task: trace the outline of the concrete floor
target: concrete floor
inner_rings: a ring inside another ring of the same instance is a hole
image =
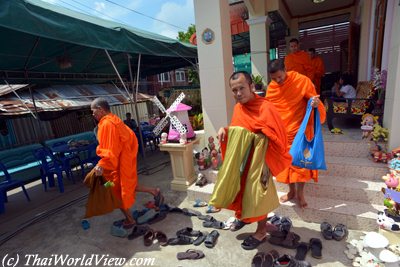
[[[250,251],[243,250],[240,245],[243,239],[256,230],[254,225],[249,225],[237,232],[232,232],[225,230],[219,230],[220,236],[216,245],[213,249],[208,249],[203,244],[198,247],[192,245],[160,247],[157,243],[147,248],[143,244],[143,239],[139,238],[131,241],[126,238],[120,238],[109,235],[109,230],[112,222],[122,217],[118,209],[110,214],[89,219],[91,228],[84,231],[81,226],[81,220],[84,214],[88,190],[79,182],[75,184],[65,181],[66,192],[61,194],[56,188],[51,188],[48,192],[44,192],[40,183],[31,184],[29,190],[32,201],[27,202],[22,193],[17,190],[12,193],[6,206],[6,212],[0,215],[0,262],[19,258],[18,266],[25,264],[32,264],[35,256],[43,264],[47,259],[48,266],[63,266],[54,262],[55,256],[75,258],[82,257],[103,257],[99,265],[104,266],[105,260],[116,257],[127,261],[124,266],[250,266],[252,258],[258,251],[268,251],[275,248],[280,254],[288,254],[295,255],[295,250],[291,250],[272,245],[267,242],[259,246],[256,250]],[[139,175],[140,184],[161,187],[168,205],[191,208],[193,203],[189,203],[186,197],[186,192],[177,192],[169,190],[169,185],[172,179],[172,174],[168,155],[160,152],[150,152],[146,160],[151,175]],[[346,248],[346,241],[328,241],[323,239],[319,230],[319,225],[300,221],[293,221],[294,226],[293,231],[301,236],[301,241],[308,242],[310,238],[316,237],[321,239],[323,243],[323,258],[319,260],[312,258],[309,252],[306,259],[314,266],[351,266],[351,262],[346,257],[343,252]],[[169,237],[174,237],[176,231],[185,227],[191,227],[196,230],[211,231],[210,228],[203,228],[200,220],[196,217],[190,217],[180,214],[170,213],[165,220],[152,225],[153,229],[163,231]],[[189,249],[199,249],[204,252],[205,258],[194,261],[178,261],[176,257],[177,252],[183,252]],[[143,208],[143,204],[152,199],[149,195],[139,193],[135,207],[139,209]],[[230,211],[224,210],[212,215],[217,219],[223,221],[233,215]],[[353,238],[358,239],[362,232],[358,231],[350,231],[348,242]],[[152,265],[144,264],[144,259],[154,259]],[[139,168],[143,169],[144,161],[139,160]],[[121,266],[114,263],[107,262],[107,266]],[[205,214],[206,208],[196,208]],[[95,266],[93,258],[91,266]]]

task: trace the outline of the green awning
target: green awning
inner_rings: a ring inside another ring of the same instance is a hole
[[[190,65],[195,62],[197,52],[195,47],[170,38],[140,30],[129,26],[83,14],[38,0],[0,0],[0,71],[2,78],[14,83],[31,82],[35,83],[66,80],[78,82],[84,80],[104,81],[114,79],[115,73],[104,51],[108,50],[117,68],[124,78],[129,78],[127,56],[128,52],[131,57],[132,70],[136,71],[138,54],[142,54],[141,75],[149,75]]]

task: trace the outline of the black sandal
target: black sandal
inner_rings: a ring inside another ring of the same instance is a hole
[[[246,250],[251,250],[256,248],[262,243],[266,241],[266,238],[264,238],[261,240],[259,240],[255,238],[251,235],[250,235],[242,242],[241,247]]]
[[[219,236],[219,232],[215,230],[213,230],[210,234],[209,233],[205,239],[204,243],[207,248],[213,248],[215,245]]]
[[[193,239],[190,237],[183,235],[179,235],[178,237],[174,238],[172,238],[168,239],[167,244],[168,245],[186,245],[191,244],[193,243]]]
[[[332,240],[333,236],[333,229],[331,225],[327,222],[322,222],[320,226],[320,229],[323,237],[327,240]]]
[[[348,230],[346,226],[342,224],[337,224],[339,225],[336,225],[333,231],[332,236],[334,240],[340,241],[348,236]]]
[[[237,231],[241,229],[246,225],[249,223],[246,223],[238,219],[235,219],[235,220],[232,224],[229,229],[231,230],[229,231]]]

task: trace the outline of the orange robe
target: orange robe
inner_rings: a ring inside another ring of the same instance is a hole
[[[314,79],[314,69],[312,64],[311,59],[308,53],[304,51],[298,51],[287,55],[286,54],[284,64],[285,62],[286,71],[296,71],[308,77],[312,80]]]
[[[317,94],[320,94],[321,90],[321,80],[325,73],[325,69],[323,61],[321,57],[317,56],[311,59],[311,60],[314,70],[314,77],[313,82],[315,86]]]
[[[256,98],[243,105],[238,102],[235,106],[230,126],[239,126],[255,133],[263,133],[268,139],[268,146],[265,157],[265,162],[274,176],[285,170],[291,164],[292,158],[289,152],[287,141],[287,137],[284,125],[278,113],[272,104],[264,98],[255,95]],[[249,153],[249,157],[241,178],[241,188],[233,203],[230,205],[229,209],[234,210],[237,218],[241,218],[242,203],[242,199],[244,191],[244,187],[253,151],[253,150]],[[264,219],[267,215],[263,216],[243,219],[243,221],[247,223],[255,222]],[[225,152],[227,142],[221,142],[222,156]]]
[[[138,148],[138,141],[133,131],[117,116],[111,113],[102,118],[98,125],[98,138],[99,144],[96,150],[97,155],[101,158],[97,165],[103,168],[103,175],[106,180],[114,182],[113,192],[122,202],[122,209],[128,209],[133,205],[135,200],[135,191],[137,184],[137,166],[136,164]]]
[[[289,147],[291,146],[305,115],[308,100],[316,94],[315,88],[310,79],[296,72],[287,72],[287,76],[283,84],[281,85],[273,81],[268,85],[266,98],[273,103],[275,107],[280,114],[286,128]],[[305,182],[309,181],[312,177],[317,183],[318,179],[318,171],[314,170],[303,169],[295,166],[291,166],[277,176],[276,177],[278,182],[286,183]],[[311,115],[306,131],[307,138],[311,139],[313,131],[313,115]],[[318,107],[321,123],[325,122],[326,114],[322,101]]]

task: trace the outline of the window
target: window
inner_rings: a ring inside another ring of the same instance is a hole
[[[185,72],[182,70],[179,70],[175,71],[175,77],[177,82],[184,82],[185,80]]]
[[[164,72],[166,73],[162,73],[157,75],[158,77],[158,81],[161,82],[168,82],[170,81],[170,77],[169,72]]]

